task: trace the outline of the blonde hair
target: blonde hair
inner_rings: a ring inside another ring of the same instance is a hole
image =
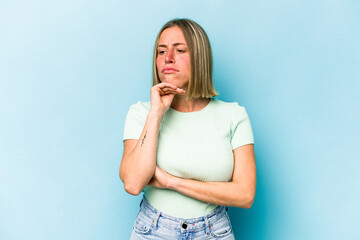
[[[161,33],[168,28],[175,27],[179,27],[182,31],[189,49],[191,66],[191,72],[186,95],[187,98],[210,98],[218,95],[214,87],[212,76],[213,67],[211,46],[207,34],[199,24],[189,19],[173,19],[168,22],[162,27],[157,36],[155,43],[153,55],[153,86],[161,82],[158,75],[156,63],[156,60],[158,52],[157,50]]]

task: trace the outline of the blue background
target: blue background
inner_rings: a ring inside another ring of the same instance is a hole
[[[165,22],[175,17],[188,17],[198,22],[207,31],[213,48],[215,85],[221,100],[238,102],[247,108],[254,130],[258,173],[257,195],[253,207],[249,210],[230,208],[230,214],[236,238],[244,239],[360,239],[360,165],[359,161],[360,83],[360,5],[358,1],[343,0],[295,1],[282,0],[262,1],[114,1],[57,0],[8,1],[2,0],[0,4],[0,240],[128,239],[138,208],[140,198],[126,194],[118,175],[122,151],[123,126],[128,107],[138,101],[148,101],[151,82],[152,49],[157,32]]]

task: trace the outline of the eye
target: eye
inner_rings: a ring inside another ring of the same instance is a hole
[[[186,50],[180,49],[178,49],[177,52],[184,53],[185,51]]]
[[[159,50],[158,53],[160,55],[162,55],[166,52],[163,50]]]

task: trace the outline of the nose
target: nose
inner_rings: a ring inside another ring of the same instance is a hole
[[[174,55],[172,50],[169,50],[167,53],[166,57],[165,58],[165,63],[173,63],[175,62],[174,57]]]

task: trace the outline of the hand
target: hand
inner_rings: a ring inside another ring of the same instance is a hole
[[[181,95],[185,94],[185,91],[172,84],[163,82],[156,85],[151,88],[151,110],[158,111],[160,111],[162,114],[166,112],[169,108],[172,102],[175,95],[177,94],[181,94]]]
[[[158,188],[171,188],[172,184],[176,178],[175,176],[169,174],[160,168],[161,167],[156,166],[156,169],[154,175],[148,184],[149,185]]]

